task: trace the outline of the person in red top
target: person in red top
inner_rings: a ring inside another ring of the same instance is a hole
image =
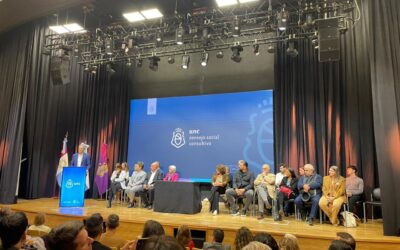
[[[177,233],[176,238],[179,244],[186,249],[192,250],[195,246],[191,236],[191,232],[188,226],[184,225],[181,225],[178,229]]]
[[[169,168],[169,170],[165,177],[164,176],[163,181],[177,182],[179,178],[178,172],[177,174],[176,171],[176,166],[174,165],[170,165]]]

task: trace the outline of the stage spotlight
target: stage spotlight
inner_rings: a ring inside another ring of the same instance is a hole
[[[149,58],[149,68],[154,71],[157,71],[158,69],[158,63],[160,60],[161,59],[157,56],[153,56]]]
[[[273,44],[269,44],[267,50],[268,53],[274,53],[275,52],[275,48]]]
[[[105,41],[105,53],[108,55],[112,55],[113,53],[113,42],[112,38],[106,38]]]
[[[91,73],[94,74],[98,73],[97,72],[97,68],[99,68],[95,65],[93,65],[91,69]]]
[[[233,37],[239,37],[240,35],[241,30],[240,23],[240,18],[236,16],[235,17],[233,24]]]
[[[184,69],[188,69],[190,60],[190,56],[186,54],[182,56],[182,62],[181,67]]]
[[[278,25],[278,29],[281,31],[285,31],[287,28],[288,19],[289,15],[288,11],[284,8],[287,6],[284,4],[281,11],[277,14]]]
[[[141,58],[138,58],[136,61],[136,67],[138,68],[142,67],[143,61]]]
[[[206,67],[208,62],[209,55],[205,50],[202,54],[201,59],[201,66]]]
[[[106,65],[106,69],[110,74],[114,74],[116,72],[114,68],[114,65],[112,64],[108,64]]]
[[[159,47],[163,45],[163,34],[161,30],[160,30],[156,32],[156,36],[155,43],[157,47]]]
[[[253,51],[256,56],[258,56],[260,54],[259,49],[259,44],[257,43],[256,42],[253,46]]]
[[[298,54],[298,52],[296,48],[294,48],[294,43],[295,42],[291,41],[290,40],[289,45],[286,51],[287,55],[292,57],[296,57]]]
[[[85,71],[89,71],[90,69],[88,64],[85,64],[84,72]]]
[[[173,56],[169,56],[167,61],[168,61],[169,64],[174,64],[175,62],[175,60]]]
[[[202,37],[204,46],[208,46],[210,43],[210,37],[211,39],[210,31],[209,27],[204,27],[202,31]]]
[[[242,57],[241,59],[240,52],[244,51],[243,50],[243,47],[241,45],[238,45],[231,47],[231,49],[233,53],[231,57],[232,60],[238,63],[241,62]]]
[[[218,51],[216,55],[216,56],[218,59],[222,59],[224,56],[223,51]]]
[[[185,33],[184,29],[181,24],[180,24],[177,30],[176,31],[176,37],[175,35],[176,44],[181,45],[183,45],[184,41],[184,31]]]

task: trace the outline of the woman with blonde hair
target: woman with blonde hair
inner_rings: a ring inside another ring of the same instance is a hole
[[[282,250],[300,250],[300,248],[298,244],[298,240],[296,236],[291,234],[285,234],[283,238],[279,241],[279,249]]]
[[[340,175],[338,166],[331,166],[329,170],[329,174],[323,178],[322,196],[319,202],[319,206],[329,218],[330,222],[335,226],[339,226],[338,214],[340,210],[342,205],[346,201],[345,182],[345,178]]]

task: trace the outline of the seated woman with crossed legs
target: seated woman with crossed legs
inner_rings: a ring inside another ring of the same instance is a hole
[[[220,195],[225,193],[227,185],[229,181],[229,177],[225,174],[226,167],[224,165],[220,164],[216,166],[216,173],[213,175],[212,180],[212,186],[210,194],[208,198],[206,198],[210,203],[210,211],[214,214],[212,215],[217,215],[219,212],[219,197]]]
[[[339,170],[337,166],[331,166],[329,170],[329,174],[323,178],[323,186],[322,191],[323,195],[319,201],[319,206],[329,218],[331,223],[335,226],[339,226],[338,214],[340,210],[342,205],[346,201],[345,190],[345,178],[340,175]]]

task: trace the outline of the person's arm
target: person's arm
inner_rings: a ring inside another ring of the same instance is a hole
[[[126,171],[121,171],[120,176],[119,174],[118,178],[115,179],[115,182],[120,182],[125,181]]]
[[[318,189],[322,187],[322,178],[319,174],[318,176],[317,174],[315,182],[310,183],[310,189]]]
[[[268,174],[267,177],[266,181],[269,185],[273,185],[275,184],[276,176],[273,174]]]
[[[156,180],[163,180],[164,175],[162,171],[160,170],[162,169],[159,169],[156,177]]]
[[[89,170],[90,168],[90,158],[88,154],[84,154],[86,155],[86,163],[85,167],[86,165],[86,170]]]
[[[238,174],[239,176],[239,172],[236,172],[234,175],[232,183],[232,187],[233,189],[237,189],[238,188],[237,183],[237,179],[239,178]]]
[[[142,172],[144,173],[140,175],[138,181],[137,179],[137,184],[135,185],[141,185],[145,184],[145,182],[147,174],[144,172]]]
[[[229,176],[224,174],[222,177],[222,187],[226,187],[228,185],[229,181]]]
[[[116,171],[113,171],[113,172],[110,179],[112,181],[114,181],[116,177]]]
[[[248,185],[244,187],[245,191],[247,191],[251,189],[253,189],[254,185],[254,176],[253,172],[248,172],[250,175],[250,181]]]
[[[174,173],[174,174],[171,181],[173,182],[177,182],[179,178],[179,174],[178,173]]]
[[[167,173],[163,179],[163,181],[167,181],[168,179],[168,177],[169,173]]]
[[[261,184],[262,182],[262,174],[259,174],[256,178],[254,182],[254,186],[257,186]]]
[[[357,191],[353,192],[353,195],[359,195],[363,193],[364,191],[364,183],[362,179],[360,177],[358,180],[358,187]]]
[[[328,197],[329,191],[330,191],[329,184],[330,180],[329,179],[327,179],[331,177],[326,178],[325,176],[324,179],[322,188],[322,192],[323,196]]]
[[[338,191],[336,192],[335,199],[341,197],[345,195],[345,182],[344,178],[341,177],[340,179],[339,188],[338,186]]]
[[[77,164],[77,159],[76,154],[73,154],[72,159],[70,165],[72,166],[76,166]]]
[[[297,184],[297,188],[299,191],[300,193],[304,188],[303,189],[304,183],[304,176],[300,177],[300,178]]]

